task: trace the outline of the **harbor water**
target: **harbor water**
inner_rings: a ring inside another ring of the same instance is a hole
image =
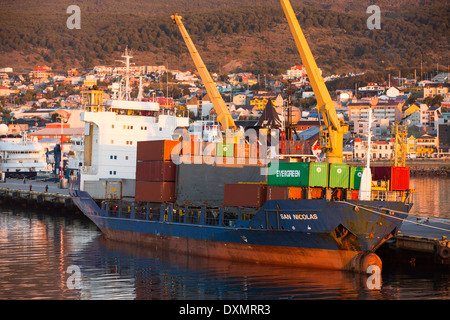
[[[166,250],[156,251],[143,247],[105,240],[93,224],[81,214],[65,214],[61,212],[46,212],[33,209],[4,207],[0,206],[0,299],[55,299],[96,300],[105,299],[142,300],[146,299],[161,300],[278,300],[297,299],[360,300],[423,299],[439,299],[450,300],[450,270],[417,270],[413,268],[396,268],[388,265],[382,270],[380,285],[375,288],[369,285],[368,276],[346,272],[295,268],[239,263],[172,254]],[[416,189],[413,212],[436,217],[450,218],[450,177],[412,177],[412,187]]]

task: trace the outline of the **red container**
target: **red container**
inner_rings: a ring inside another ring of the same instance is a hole
[[[288,187],[280,186],[268,186],[267,189],[267,200],[287,200],[289,195],[289,191]]]
[[[136,164],[136,180],[141,181],[157,181],[161,182],[168,181],[176,181],[176,165],[171,161],[138,161]]]
[[[181,146],[179,141],[165,140],[156,140],[152,141],[139,141],[137,144],[137,161],[170,161],[172,150],[178,154],[180,153]]]
[[[410,168],[408,167],[391,167],[391,190],[394,191],[409,190],[410,178]]]
[[[224,184],[224,206],[254,207],[258,208],[263,205],[266,200],[266,192],[267,187],[265,185],[257,184],[250,184],[243,183],[239,184]]]
[[[136,181],[135,188],[135,201],[140,202],[155,202],[159,203],[168,202],[174,202],[176,199],[175,186],[175,182],[165,182],[143,181]]]
[[[352,189],[348,189],[347,193],[348,192],[350,192],[350,196],[351,200],[358,200],[359,196],[359,190]]]

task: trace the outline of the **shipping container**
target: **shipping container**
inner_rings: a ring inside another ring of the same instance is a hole
[[[325,198],[326,189],[319,187],[310,187],[308,192],[309,192],[309,198],[312,199],[321,199]]]
[[[391,178],[391,167],[379,167],[373,166],[372,168],[371,166],[372,181],[376,181],[380,180],[385,181],[389,181]]]
[[[250,145],[248,144],[235,144],[235,151],[234,153],[235,157],[242,158],[249,158],[250,156]]]
[[[261,184],[253,183],[240,183],[236,184],[225,184],[224,189],[224,201],[223,205],[226,206],[253,207],[257,208],[262,206],[266,200],[266,190],[267,186]]]
[[[168,181],[176,181],[176,165],[171,161],[138,161],[136,164],[136,180],[145,181],[161,181],[159,182]]]
[[[305,162],[280,162],[276,163],[270,163],[269,166],[268,185],[273,186],[287,186],[304,187],[308,186],[309,176],[309,164],[311,163]]]
[[[289,187],[281,186],[267,186],[267,200],[285,200],[289,199]]]
[[[176,195],[175,191],[176,183],[174,182],[166,182],[144,181],[136,181],[135,194],[135,201],[140,202],[155,202],[159,203],[170,202],[176,202]]]
[[[329,166],[329,187],[332,188],[348,188],[349,182],[349,166],[348,164],[336,163],[331,163]]]
[[[203,146],[202,142],[198,141],[182,141],[181,144],[182,147],[181,152],[182,155],[202,155],[202,146]]]
[[[261,174],[261,166],[234,166],[220,165],[222,166],[203,164],[181,164],[177,166],[177,201],[183,203],[188,202],[194,205],[203,205],[207,203],[212,206],[219,206],[223,204],[224,188],[224,183],[255,182],[266,183],[266,176]]]
[[[391,190],[395,191],[408,190],[409,190],[410,178],[410,168],[408,167],[391,167]]]
[[[288,187],[288,198],[292,200],[304,199],[306,198],[304,194],[305,193],[305,189],[301,187]]]
[[[350,198],[352,200],[358,200],[359,194],[359,190],[352,190],[348,189],[347,192],[348,192],[347,197],[348,200]]]
[[[358,189],[359,191],[361,180],[362,174],[364,170],[364,168],[360,167],[350,167],[349,182],[349,188],[352,189]]]
[[[280,142],[281,146],[281,153],[284,154],[296,155],[301,154],[305,155],[306,154],[311,154],[311,144],[309,141],[299,140],[282,140],[284,141]]]
[[[217,143],[216,150],[216,155],[219,157],[234,157],[234,144],[230,143]]]
[[[181,143],[179,141],[165,140],[155,140],[151,141],[141,141],[137,142],[137,161],[170,161],[171,157],[172,151],[176,152],[178,155],[181,148],[182,147],[177,144]]]
[[[311,164],[310,162],[309,179],[309,186],[314,187],[324,187],[324,188],[328,186],[328,163],[320,162],[312,162]]]

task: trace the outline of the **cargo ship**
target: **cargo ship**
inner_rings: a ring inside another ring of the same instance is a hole
[[[69,185],[69,192],[74,202],[87,217],[93,221],[108,239],[145,245],[190,255],[259,263],[355,271],[365,273],[371,264],[381,268],[382,263],[375,251],[386,241],[395,235],[412,206],[409,184],[409,168],[403,167],[371,168],[368,161],[366,167],[352,167],[342,162],[343,135],[348,132],[348,125],[338,118],[332,101],[310,51],[291,6],[287,0],[281,0],[282,5],[317,99],[317,108],[324,124],[320,127],[320,146],[326,162],[298,162],[296,158],[282,153],[282,146],[291,141],[277,141],[272,134],[280,128],[261,128],[251,135],[238,130],[178,15],[172,16],[173,22],[178,25],[213,104],[224,135],[222,143],[193,140],[189,134],[178,136],[177,140],[165,139],[137,142],[134,198],[128,201],[124,199],[95,199],[79,185],[80,179],[72,180]]]
[[[382,168],[375,170],[385,182],[386,174],[394,189],[372,190],[372,199],[367,201],[358,200],[362,168],[339,164],[312,162],[280,162],[274,175],[263,176],[260,171],[265,165],[251,165],[253,158],[224,156],[215,150],[215,165],[204,163],[181,163],[176,166],[170,158],[171,150],[181,142],[163,140],[139,142],[137,167],[135,200],[131,202],[120,200],[103,200],[100,204],[93,200],[87,192],[79,190],[75,184],[69,190],[74,202],[99,228],[108,239],[138,243],[183,253],[215,258],[290,265],[305,267],[325,268],[363,272],[367,269],[367,264],[382,265],[374,252],[384,242],[395,235],[411,206],[409,202],[409,186],[398,182],[405,180],[409,173],[407,168],[400,167]],[[210,149],[211,143],[203,143],[203,150]],[[189,155],[191,159],[204,156],[195,153]]]

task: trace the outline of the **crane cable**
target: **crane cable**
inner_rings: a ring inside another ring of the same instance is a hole
[[[447,232],[450,232],[450,229],[440,228],[435,226],[425,225],[421,223],[416,222],[407,220],[404,217],[404,219],[387,214],[370,209],[366,207],[359,206],[355,204],[345,201],[338,201],[344,203],[351,205],[357,208],[360,207],[366,210],[377,214],[380,215],[386,216],[390,218],[401,220],[404,222],[406,222],[422,226],[439,230]],[[382,208],[382,209],[391,211],[396,213],[407,214],[409,214],[408,213],[387,208]],[[439,223],[447,224],[449,223],[442,222],[435,220],[433,220]]]

